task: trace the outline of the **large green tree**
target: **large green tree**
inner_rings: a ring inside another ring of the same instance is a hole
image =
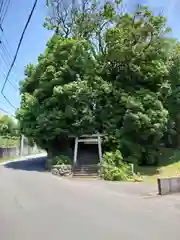
[[[120,12],[121,1],[113,1],[99,4],[95,1],[83,0],[79,6],[74,0],[70,6],[62,5],[63,1],[51,1],[50,11],[55,10],[46,21],[46,27],[56,28],[56,33],[48,43],[45,53],[39,56],[37,65],[28,65],[25,72],[26,77],[21,85],[21,106],[17,114],[23,134],[34,139],[37,144],[51,152],[62,151],[68,151],[70,144],[68,136],[86,133],[102,132],[107,133],[106,142],[108,148],[120,148],[125,157],[133,157],[139,160],[144,156],[154,152],[168,128],[168,124],[170,120],[169,107],[164,91],[171,92],[172,88],[172,76],[171,71],[175,60],[170,53],[175,49],[167,38],[168,28],[166,28],[166,19],[162,16],[156,16],[146,7],[138,6],[137,10],[132,14],[128,12]]]
[[[173,145],[179,147],[180,145],[180,43],[177,42],[173,47],[169,60],[169,78],[168,85],[166,88],[166,93],[164,98],[165,102],[165,104],[169,112],[170,116],[170,128],[169,135],[171,136]]]

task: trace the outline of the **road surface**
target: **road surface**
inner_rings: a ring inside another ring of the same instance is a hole
[[[31,240],[35,239],[40,240],[69,240],[73,239],[78,240],[129,240],[133,239],[144,240],[180,240],[180,196],[177,195],[162,197],[155,195],[154,189],[148,186],[138,184],[126,183],[110,183],[94,180],[62,179],[42,171],[43,159],[36,159],[38,160],[10,163],[5,166],[0,166],[0,239],[5,240]]]

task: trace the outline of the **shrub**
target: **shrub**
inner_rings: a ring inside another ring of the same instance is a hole
[[[51,169],[53,165],[69,165],[71,164],[71,160],[68,156],[62,155],[58,155],[60,156],[57,156],[51,159],[48,159],[45,164],[45,169],[49,170]]]
[[[128,164],[124,164],[119,167],[114,166],[106,164],[103,164],[102,169],[102,175],[101,175],[104,180],[115,181],[126,181],[130,179],[130,166]]]
[[[62,164],[66,165],[71,164],[71,160],[68,156],[62,155],[58,155],[60,156],[56,156],[53,160],[53,165],[62,165]]]
[[[118,150],[117,150],[113,152],[105,152],[103,156],[103,163],[106,163],[110,165],[117,166],[117,167],[121,165],[122,163],[123,165],[123,160],[122,162],[123,158],[121,152]]]
[[[113,181],[118,181],[129,180],[132,175],[131,169],[131,165],[126,163],[123,163],[123,158],[121,152],[118,150],[114,151],[116,152],[106,152],[103,156],[103,160],[101,177],[106,180]]]

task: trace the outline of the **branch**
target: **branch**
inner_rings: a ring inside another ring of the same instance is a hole
[[[66,23],[66,22],[68,15],[68,11],[65,7],[64,5],[62,10],[59,1],[57,4],[57,12],[58,20],[57,18],[58,25],[62,25],[63,30],[65,34],[65,37],[68,37],[69,33],[69,29]]]
[[[98,41],[99,45],[99,49],[102,53],[102,54],[106,53],[104,51],[102,39],[101,33],[103,30],[103,29],[106,25],[107,23],[108,25],[108,21],[105,21],[101,26],[98,32],[97,33]]]

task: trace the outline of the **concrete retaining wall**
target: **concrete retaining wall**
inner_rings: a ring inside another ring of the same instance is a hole
[[[179,192],[180,194],[180,177],[174,177],[170,178],[160,178],[156,181],[158,181],[158,190],[160,195],[164,195],[173,193],[177,193]]]
[[[13,157],[20,156],[20,147],[18,147],[4,148],[0,147],[0,158],[5,157]],[[42,151],[35,146],[33,147],[28,146],[24,146],[22,154],[24,156],[35,154],[37,154],[41,152]]]
[[[0,148],[0,158],[5,157],[14,156],[12,157],[17,156],[18,156],[19,151],[18,148],[14,147],[10,148]]]

